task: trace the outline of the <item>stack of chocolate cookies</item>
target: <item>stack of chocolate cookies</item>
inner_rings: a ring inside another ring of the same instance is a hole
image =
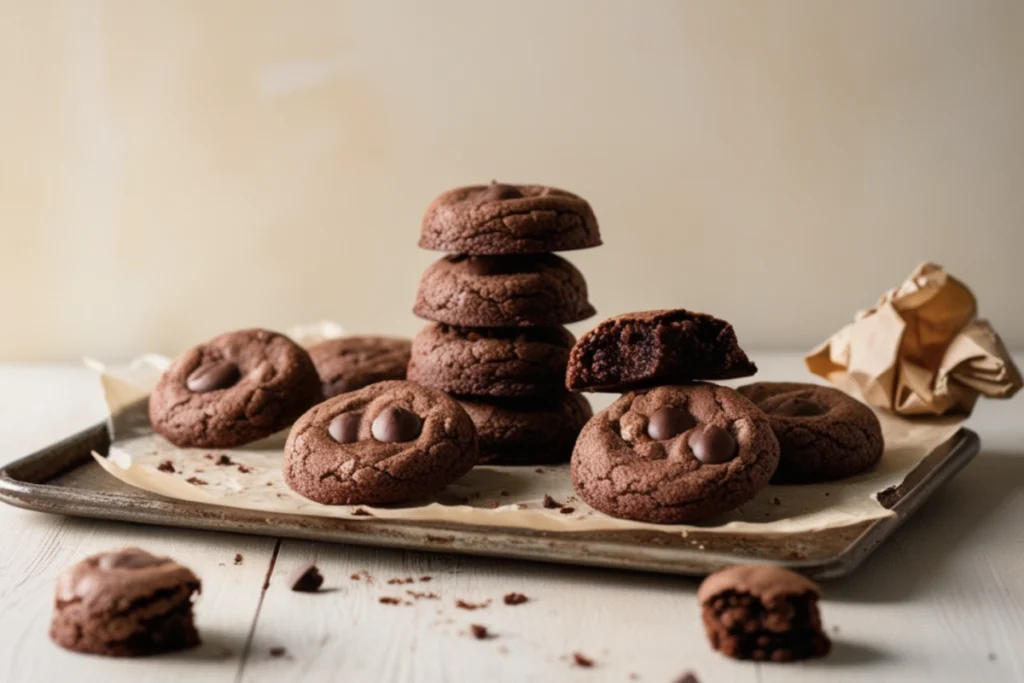
[[[459,188],[441,194],[427,207],[419,247],[449,253],[427,269],[421,280],[414,309],[417,316],[432,321],[414,338],[408,379],[450,393],[460,401],[473,420],[478,431],[481,462],[496,464],[544,464],[568,461],[578,433],[592,414],[588,401],[564,387],[565,372],[574,337],[563,325],[591,317],[596,312],[589,302],[586,282],[578,270],[555,252],[595,247],[602,244],[596,219],[587,201],[571,193],[545,186],[492,184]]]

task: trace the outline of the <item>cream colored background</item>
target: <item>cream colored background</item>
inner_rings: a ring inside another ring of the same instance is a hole
[[[525,2],[305,2],[0,0],[0,315],[0,360],[127,356],[143,350],[169,352],[229,328],[334,318],[356,331],[414,332],[419,323],[409,313],[419,273],[435,257],[415,249],[419,217],[431,197],[452,185],[498,179],[559,185],[590,198],[605,233],[606,247],[570,255],[587,276],[601,316],[642,308],[683,306],[706,310],[733,320],[745,345],[810,347],[926,259],[937,260],[971,285],[1010,346],[1024,347],[1021,258],[1024,254],[1024,2],[996,1],[619,2],[536,0]]]

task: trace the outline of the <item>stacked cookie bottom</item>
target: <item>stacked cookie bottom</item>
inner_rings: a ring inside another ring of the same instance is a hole
[[[568,461],[580,429],[593,414],[586,399],[564,389],[565,368],[575,339],[563,325],[593,316],[584,278],[572,264],[552,252],[600,245],[596,222],[588,204],[577,196],[548,187],[493,184],[453,190],[438,197],[426,211],[420,246],[452,253],[427,268],[421,280],[413,312],[431,322],[414,338],[407,378],[456,396],[477,427],[482,464],[548,464]]]

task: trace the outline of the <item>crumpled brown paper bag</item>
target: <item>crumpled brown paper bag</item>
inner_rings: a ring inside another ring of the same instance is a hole
[[[920,415],[969,414],[980,394],[994,398],[1009,398],[1022,387],[1022,377],[998,335],[986,320],[976,319],[977,303],[973,294],[963,283],[948,274],[937,264],[926,262],[919,266],[902,285],[885,293],[874,308],[859,312],[854,320],[805,357],[810,372],[827,379],[850,393],[858,393],[869,404],[906,416]]]

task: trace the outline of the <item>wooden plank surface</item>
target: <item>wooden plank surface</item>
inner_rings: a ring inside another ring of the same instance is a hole
[[[77,681],[355,681],[671,681],[690,668],[707,681],[1024,681],[1024,534],[1024,409],[1019,401],[982,403],[968,424],[982,435],[983,453],[852,577],[825,584],[824,620],[835,628],[835,654],[823,661],[789,667],[730,662],[705,645],[691,580],[539,564],[371,549],[60,518],[0,506],[0,650],[0,681],[13,683],[73,679]],[[205,584],[196,615],[207,645],[197,652],[137,661],[113,660],[69,654],[50,644],[47,634],[55,576],[63,567],[95,551],[135,544],[176,557],[196,570]],[[0,458],[10,460],[97,421],[103,412],[91,373],[72,366],[0,366]],[[327,576],[326,593],[305,596],[288,591],[284,580],[292,567],[315,560]],[[801,376],[799,356],[790,354],[758,355],[764,379]],[[480,641],[467,634],[471,623],[485,625],[496,637]],[[531,600],[520,606],[505,606],[501,596],[511,592],[525,593]],[[575,651],[595,660],[594,668],[580,668],[570,661]],[[458,600],[489,605],[473,611],[456,607]],[[380,597],[402,598],[402,605],[382,604]],[[388,584],[407,577],[418,579],[410,584]],[[242,565],[233,565],[235,552],[243,553]],[[275,647],[285,647],[286,655],[271,656]],[[405,593],[436,593],[437,599]]]

